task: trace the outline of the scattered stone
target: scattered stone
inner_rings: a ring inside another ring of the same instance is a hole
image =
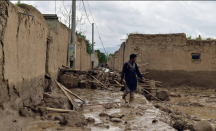
[[[173,127],[179,131],[181,131],[185,129],[185,127],[186,123],[184,121],[179,120],[175,121],[175,123],[173,125]]]
[[[34,115],[33,111],[29,108],[23,107],[22,108],[21,107],[19,111],[20,115],[20,116],[25,117],[33,117]]]
[[[47,107],[53,108],[64,109],[71,109],[71,106],[68,99],[65,95],[58,93],[45,93],[43,94],[44,100],[45,102]]]
[[[208,121],[199,121],[201,122],[197,122],[197,123],[193,125],[193,128],[197,131],[214,131],[214,130],[211,125]]]
[[[111,118],[120,118],[120,119],[125,115],[118,113],[114,113],[109,116]]]
[[[13,122],[17,122],[17,120],[13,120]]]
[[[91,117],[89,117],[85,120],[87,120],[87,122],[91,123],[95,123],[95,119]]]
[[[151,121],[153,122],[152,123],[154,124],[158,122],[159,121],[155,119]]]
[[[122,120],[118,118],[111,118],[110,121],[115,122],[122,122]]]
[[[109,117],[109,115],[103,112],[102,112],[98,115],[101,117]]]
[[[156,93],[156,97],[161,100],[164,101],[168,101],[169,100],[169,96],[168,91],[164,90],[160,90],[162,91],[157,91]]]
[[[74,111],[72,112],[67,113],[69,114],[64,114],[62,115],[62,119],[60,119],[60,124],[65,125],[72,127],[82,127],[87,125],[87,123],[85,119],[84,115],[77,113],[79,112]]]
[[[46,127],[42,127],[43,130],[48,128]]]
[[[60,78],[60,83],[61,83],[66,87],[70,89],[72,88],[76,88],[78,86],[79,78],[75,76],[67,74],[63,74]]]

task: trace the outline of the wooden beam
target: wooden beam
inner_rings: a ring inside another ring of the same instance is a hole
[[[123,86],[125,85],[121,85],[118,81],[114,80],[119,86]]]
[[[68,110],[62,109],[52,108],[46,107],[47,112],[48,111],[52,111],[62,113],[74,112],[74,110]]]
[[[106,86],[93,76],[91,74],[91,78],[92,77],[98,82],[102,85],[103,85],[104,88],[108,90],[109,90]]]
[[[62,85],[58,82],[55,80],[55,81],[57,84],[67,97],[73,106],[76,110],[79,110],[79,106],[77,104],[69,95],[64,89],[62,86],[64,85]]]
[[[72,95],[78,99],[84,102],[85,104],[85,100],[81,98],[75,94],[73,93],[65,87],[62,85],[62,89],[63,88]]]

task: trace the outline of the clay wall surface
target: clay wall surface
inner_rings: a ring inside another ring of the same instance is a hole
[[[48,33],[47,35],[51,40],[50,42],[46,43],[46,44],[48,51],[48,70],[49,76],[50,74],[52,78],[55,79],[57,78],[58,68],[61,68],[63,64],[64,65],[67,66],[67,60],[68,44],[70,40],[69,38],[70,32],[70,31],[66,26],[61,23],[58,22],[58,24],[59,28],[58,33],[54,30],[51,28],[48,29]]]
[[[9,104],[9,100],[14,104],[12,104],[14,109],[17,109],[24,104],[28,105],[30,103],[30,99],[33,100],[42,97],[44,78],[45,70],[45,57],[46,49],[45,45],[46,39],[46,23],[41,13],[35,9],[31,11],[27,12],[35,17],[21,14],[18,12],[24,12],[24,10],[10,3],[4,2],[0,2],[5,4],[6,11],[5,12],[5,16],[7,16],[5,27],[3,35],[2,40],[1,40],[3,48],[2,48],[4,60],[3,69],[3,80],[8,83],[6,87],[1,87],[2,93],[1,91],[0,97],[6,97],[1,99],[1,104]],[[10,97],[6,100],[5,98]]]
[[[199,85],[206,86],[211,82],[211,87],[216,86],[213,81],[216,77],[214,74],[216,71],[216,53],[215,40],[187,40],[185,33],[181,33],[177,34],[137,34],[129,35],[128,39],[125,44],[124,63],[129,59],[129,55],[133,53],[137,55],[137,62],[139,68],[142,73],[149,72],[146,76],[152,79],[156,78],[159,80],[166,81],[166,85],[178,85],[183,83],[187,81],[193,85]],[[121,70],[123,65],[122,64],[122,55],[121,57],[123,47],[122,44],[120,49],[115,53],[116,58],[116,69]],[[192,59],[192,54],[198,54],[200,57],[200,59]],[[111,67],[115,64],[111,64],[111,62],[115,63],[112,56],[109,61]],[[193,78],[191,74],[197,75]],[[201,80],[204,84],[201,84]],[[174,82],[176,84],[170,84]],[[148,63],[148,65],[144,64]]]
[[[0,4],[0,61],[0,107],[3,106],[4,108],[11,107],[16,110],[23,106],[23,105],[28,106],[36,99],[42,99],[42,94],[46,86],[45,78],[45,74],[50,75],[53,80],[57,78],[58,70],[62,65],[69,66],[69,62],[67,62],[67,55],[70,32],[70,30],[64,25],[58,22],[58,31],[47,25],[45,20],[42,14],[38,10],[31,6],[25,6],[26,8],[21,8],[9,2],[1,1]],[[79,53],[76,60],[80,63],[79,60],[84,64],[78,65],[77,68],[84,70],[91,69],[90,56],[86,51],[86,45],[83,40],[80,46],[77,42],[77,52]],[[30,15],[26,15],[22,14],[21,15],[22,11]],[[98,61],[97,56],[95,61]]]

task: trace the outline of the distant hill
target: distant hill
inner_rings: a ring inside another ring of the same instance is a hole
[[[105,47],[106,50],[108,54],[112,53],[113,55],[115,52],[115,51],[119,50],[120,46],[117,46],[113,47]],[[105,53],[104,49],[102,48],[98,48],[94,50],[99,50],[104,53]]]

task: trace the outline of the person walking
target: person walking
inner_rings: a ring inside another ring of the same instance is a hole
[[[122,71],[122,73],[121,78],[123,83],[125,87],[125,90],[123,95],[122,98],[123,99],[125,100],[125,103],[129,103],[126,101],[126,97],[130,92],[130,102],[129,100],[130,104],[133,100],[134,98],[134,93],[137,88],[137,81],[136,74],[144,83],[145,79],[141,74],[136,63],[135,64],[136,60],[136,56],[137,57],[135,54],[131,54],[130,56],[130,60],[124,64]]]

